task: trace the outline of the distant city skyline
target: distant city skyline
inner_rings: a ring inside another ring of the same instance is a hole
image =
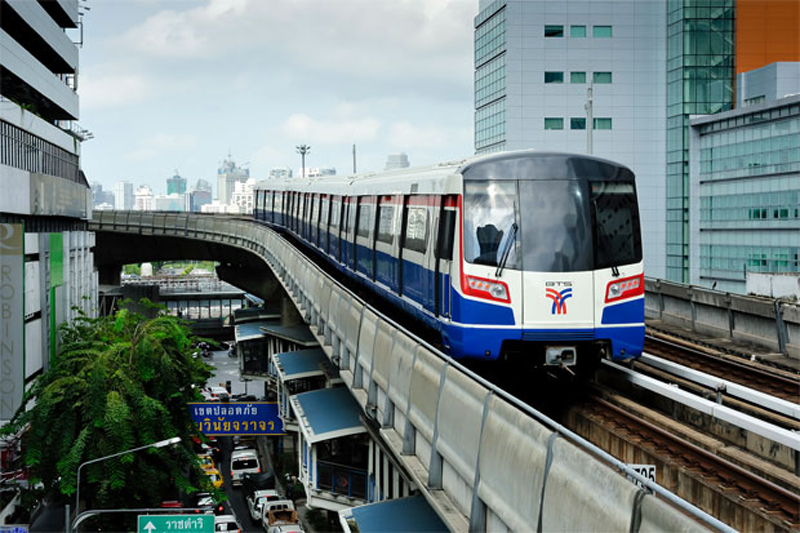
[[[154,0],[95,3],[85,15],[79,91],[81,104],[80,126],[94,133],[94,138],[82,144],[82,167],[89,180],[99,182],[109,191],[120,180],[151,187],[155,193],[166,193],[166,181],[177,169],[190,185],[200,178],[213,183],[217,195],[216,171],[228,153],[257,180],[267,179],[272,168],[288,167],[297,173],[301,165],[294,148],[299,143],[313,146],[305,161],[308,168],[334,167],[340,176],[352,172],[352,146],[356,143],[358,171],[381,171],[389,154],[409,153],[414,165],[425,165],[473,154],[473,21],[477,3],[473,0],[429,0],[413,2],[359,2],[216,0],[198,1]]]

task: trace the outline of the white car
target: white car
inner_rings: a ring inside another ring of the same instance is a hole
[[[280,500],[279,494],[275,490],[269,489],[267,490],[258,490],[246,497],[247,504],[250,512],[251,517],[254,522],[261,522],[262,508],[265,502],[271,501]]]
[[[215,399],[221,401],[226,401],[230,399],[230,395],[226,388],[219,386],[212,386],[208,388],[209,395]]]
[[[238,533],[241,533],[242,529],[236,520],[236,517],[233,515],[220,515],[215,517],[215,532],[223,532],[234,531]]]
[[[305,533],[300,523],[295,524],[291,524],[275,525],[268,528],[267,533]]]
[[[241,485],[244,473],[261,473],[260,465],[256,451],[251,449],[245,449],[243,450],[233,450],[231,457],[231,483],[234,485]]]
[[[262,507],[262,527],[265,532],[269,533],[272,528],[280,526],[291,526],[303,530],[300,526],[297,513],[294,504],[291,500],[266,501]]]

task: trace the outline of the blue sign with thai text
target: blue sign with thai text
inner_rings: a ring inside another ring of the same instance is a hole
[[[277,402],[189,402],[189,406],[192,418],[202,433],[208,436],[259,435],[284,435],[283,423],[279,417]]]

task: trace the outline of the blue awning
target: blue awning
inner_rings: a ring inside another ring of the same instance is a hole
[[[283,381],[306,378],[326,374],[325,370],[325,366],[328,360],[323,350],[319,348],[314,348],[310,349],[279,353],[272,355],[280,380]]]
[[[235,341],[238,343],[244,341],[252,340],[266,337],[267,335],[263,330],[262,332],[261,327],[267,325],[272,324],[275,322],[262,320],[258,321],[246,322],[235,325]]]
[[[270,322],[266,323],[262,323],[260,328],[263,333],[303,346],[309,347],[318,345],[318,343],[306,324],[301,324],[293,326],[281,326],[279,322]]]
[[[421,494],[410,497],[397,499],[345,509],[339,511],[340,519],[345,532],[356,531],[364,533],[395,531],[400,532],[445,532],[449,530]]]
[[[338,387],[302,393],[289,398],[301,431],[306,441],[313,444],[322,441],[366,432],[366,428],[360,423],[361,408],[346,387]]]

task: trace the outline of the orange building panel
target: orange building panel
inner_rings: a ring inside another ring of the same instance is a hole
[[[736,74],[760,68],[772,63],[782,61],[800,61],[800,0],[738,0],[736,4]]]

